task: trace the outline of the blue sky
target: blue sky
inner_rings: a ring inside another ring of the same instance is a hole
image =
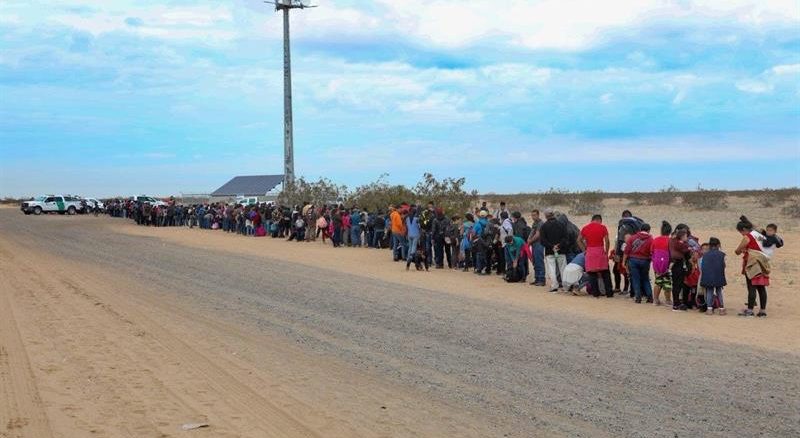
[[[790,1],[691,0],[543,1],[506,0],[498,9],[496,0],[376,1],[318,0],[319,7],[292,15],[296,173],[314,179],[321,175],[353,187],[388,173],[390,182],[414,184],[426,170],[438,176],[466,176],[470,187],[483,192],[541,191],[552,186],[572,189],[645,190],[668,186],[734,188],[798,186],[800,182],[800,2]],[[237,174],[281,173],[282,156],[282,53],[280,16],[258,0],[206,1],[85,0],[64,2],[5,0],[0,3],[0,196],[63,192],[91,195],[207,193]]]

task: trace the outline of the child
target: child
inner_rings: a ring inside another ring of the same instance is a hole
[[[609,253],[609,260],[614,262],[613,268],[614,284],[614,288],[613,292],[617,294],[627,294],[630,288],[629,280],[629,276],[625,267],[622,263],[620,253],[620,259],[616,259],[616,252],[614,248],[612,248]],[[624,288],[621,292],[620,287],[624,277]]]
[[[629,272],[628,268],[622,261],[624,252],[627,246],[627,243],[632,234],[626,232],[623,236],[623,241],[620,246],[620,253],[618,256],[615,254],[620,260],[618,269],[625,279],[625,286],[622,292],[621,296],[624,296],[628,291],[630,299],[634,299],[635,295],[634,290],[629,283]],[[615,260],[615,269],[617,264],[616,259]]]
[[[771,259],[774,253],[775,249],[783,247],[784,243],[782,238],[776,234],[777,232],[777,224],[772,224],[767,225],[766,229],[763,234],[765,234],[764,240],[761,243],[763,250],[762,252],[769,258]]]
[[[723,294],[723,289],[726,285],[725,268],[725,253],[720,250],[721,245],[719,239],[713,237],[709,239],[708,250],[703,256],[699,264],[700,266],[701,276],[700,285],[705,289],[705,299],[707,307],[706,315],[714,315],[714,299],[716,295],[719,316],[727,314],[724,307]]]
[[[425,271],[429,271],[429,262],[426,256],[425,251],[424,245],[418,245],[415,254],[407,260],[406,270],[409,270],[410,266],[412,262],[414,263],[417,271],[421,271],[424,264]]]

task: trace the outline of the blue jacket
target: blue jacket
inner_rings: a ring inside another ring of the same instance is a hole
[[[725,275],[725,253],[718,249],[712,248],[706,253],[702,257],[700,265],[701,276],[700,281],[702,287],[722,287],[727,285]]]
[[[359,226],[361,222],[362,217],[360,212],[353,212],[350,216],[351,227]]]
[[[419,217],[415,215],[415,216],[406,218],[407,236],[409,238],[413,238],[420,237],[420,228]]]
[[[474,234],[476,237],[480,237],[485,227],[488,226],[488,219],[484,218],[480,218],[475,224],[473,230],[474,230]]]

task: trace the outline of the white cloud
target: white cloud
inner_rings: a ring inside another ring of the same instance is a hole
[[[500,2],[493,0],[471,0],[467,2],[454,0],[379,0],[387,12],[383,19],[385,26],[394,27],[399,33],[443,47],[463,47],[491,38],[505,40],[514,45],[532,49],[547,48],[569,50],[581,50],[597,44],[610,32],[629,27],[641,27],[657,22],[716,21],[726,24],[733,22],[756,27],[772,23],[797,23],[800,19],[800,7],[792,0],[763,0],[758,2],[739,0],[714,0],[710,1],[692,0],[679,1],[661,0],[618,0],[605,2],[584,0],[507,0]]]
[[[736,83],[736,88],[744,92],[755,94],[761,94],[771,92],[774,87],[770,84],[766,83],[762,81],[754,80],[743,80]]]
[[[771,72],[777,75],[796,75],[800,74],[800,64],[789,64],[785,65],[777,65],[771,68]]]

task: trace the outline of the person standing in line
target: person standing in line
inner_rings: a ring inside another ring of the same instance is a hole
[[[531,221],[528,242],[532,247],[533,260],[532,261],[534,273],[534,280],[531,284],[535,286],[545,286],[546,271],[545,266],[545,252],[544,247],[541,243],[540,232],[540,227],[543,222],[540,217],[540,213],[538,209],[534,209],[531,213]]]
[[[407,257],[407,231],[403,217],[400,210],[400,206],[396,205],[393,209],[390,216],[391,224],[391,230],[393,241],[393,261],[405,260]]]
[[[628,238],[623,254],[623,264],[629,267],[632,285],[635,295],[635,303],[642,303],[642,297],[645,296],[648,303],[653,303],[652,290],[649,274],[652,255],[652,245],[653,239],[650,233],[650,225],[646,223],[641,225],[640,231]]]
[[[704,288],[705,292],[706,313],[709,315],[714,315],[714,299],[716,296],[719,315],[727,314],[724,307],[723,288],[727,285],[725,273],[725,253],[720,250],[721,244],[719,238],[711,237],[708,244],[708,251],[704,253],[700,263],[700,285]]]
[[[569,245],[568,240],[567,231],[563,223],[557,220],[553,210],[547,209],[545,212],[545,221],[540,227],[540,238],[545,251],[545,260],[547,268],[547,273],[550,279],[550,293],[556,293],[562,287],[558,280],[563,274],[564,267],[566,266],[566,255],[560,252]]]
[[[595,297],[599,297],[601,293],[600,280],[602,280],[602,289],[607,297],[613,297],[614,293],[612,287],[607,254],[610,246],[610,242],[608,229],[602,222],[602,216],[596,213],[592,218],[591,222],[581,229],[579,239],[579,244],[585,252],[585,271],[590,274],[591,282],[592,292]]]

